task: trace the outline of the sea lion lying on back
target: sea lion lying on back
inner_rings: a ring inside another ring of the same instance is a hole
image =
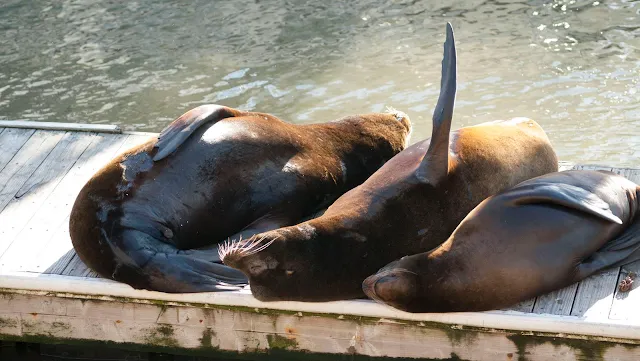
[[[603,171],[568,171],[549,174],[527,181],[484,201],[463,220],[446,242],[431,252],[412,255],[391,263],[364,281],[363,288],[368,296],[379,301],[409,312],[450,312],[481,311],[502,308],[568,286],[608,267],[620,266],[640,259],[640,222],[638,218],[639,186],[615,173]]]
[[[310,214],[325,207],[343,193],[361,183],[389,159],[406,147],[410,131],[410,120],[402,112],[378,113],[350,116],[325,124],[293,125],[266,113],[245,112],[218,105],[204,105],[185,113],[162,131],[159,137],[127,151],[114,159],[89,180],[77,197],[70,216],[70,234],[75,249],[81,260],[102,276],[126,283],[133,287],[168,292],[198,292],[231,289],[246,285],[247,280],[241,273],[219,263],[217,242],[231,237],[239,238],[297,223]],[[182,251],[207,246],[199,250]]]
[[[526,119],[488,123],[456,130],[449,138],[456,88],[456,55],[452,27],[447,24],[440,94],[434,113],[432,137],[413,145],[394,157],[362,184],[337,199],[322,216],[296,225],[256,235],[253,239],[233,243],[221,249],[221,257],[224,263],[240,270],[248,276],[252,294],[260,300],[287,300],[320,301],[355,298],[364,296],[361,286],[363,279],[389,262],[402,256],[432,249],[449,236],[466,214],[487,197],[528,179],[558,170],[557,158],[545,133],[534,121]]]

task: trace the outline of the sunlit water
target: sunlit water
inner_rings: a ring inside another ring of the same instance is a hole
[[[437,98],[445,21],[451,21],[457,34],[459,83],[454,128],[518,115],[534,118],[547,130],[562,160],[640,167],[640,0],[578,1],[455,1],[455,6],[441,1],[287,1],[281,0],[176,2],[147,0],[133,1],[75,0],[53,1],[1,0],[0,5],[0,118],[69,122],[120,124],[131,130],[158,131],[183,112],[200,104],[213,103],[271,113],[294,123],[322,122],[357,112],[381,111],[388,105],[407,112],[415,124],[412,142],[429,137],[431,113]]]

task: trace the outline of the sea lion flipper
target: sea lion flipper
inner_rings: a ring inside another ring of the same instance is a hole
[[[119,234],[117,238],[110,238],[103,233],[103,242],[109,245],[114,261],[118,265],[111,275],[103,275],[118,281],[123,281],[135,287],[171,293],[182,292],[204,292],[234,290],[244,287],[248,282],[245,276],[239,271],[216,262],[218,258],[217,250],[209,252],[200,252],[196,255],[187,254],[143,231],[132,229],[127,229]]]
[[[513,193],[514,200],[514,204],[519,205],[535,203],[550,203],[559,205],[581,211],[611,222],[622,224],[620,218],[613,214],[608,204],[595,194],[584,189],[569,184],[557,183],[543,183],[541,184],[535,184],[531,187],[524,187]]]
[[[439,98],[434,111],[432,120],[433,122],[432,135],[429,147],[420,165],[416,171],[416,175],[422,182],[434,185],[438,183],[448,175],[449,139],[450,132],[456,93],[456,56],[455,41],[452,27],[450,23],[447,23],[442,64],[441,83]]]
[[[195,108],[185,113],[164,128],[158,137],[155,147],[157,151],[152,161],[159,161],[175,151],[187,138],[201,126],[210,122],[216,122],[222,119],[237,116],[242,112],[231,108],[214,104],[207,104]]]
[[[636,219],[632,224],[617,237],[609,241],[600,249],[591,255],[578,265],[577,277],[585,278],[606,268],[623,266],[634,261],[640,260],[640,219]]]

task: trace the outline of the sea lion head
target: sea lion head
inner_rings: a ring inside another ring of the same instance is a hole
[[[351,147],[345,151],[352,153],[380,154],[380,159],[387,160],[407,147],[409,143],[412,127],[409,116],[405,113],[388,106],[386,111],[381,113],[368,113],[346,116],[335,120],[326,124],[326,127],[331,127],[342,145]]]
[[[228,243],[220,248],[219,255],[224,264],[242,271],[248,277],[252,295],[262,301],[290,300],[311,301],[334,300],[335,296],[351,286],[345,278],[344,286],[340,281],[340,275],[346,266],[341,262],[352,262],[352,257],[345,255],[338,245],[339,239],[333,236],[329,230],[315,228],[312,221],[259,234],[249,239]]]

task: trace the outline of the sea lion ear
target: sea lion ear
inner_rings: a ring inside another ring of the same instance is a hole
[[[206,104],[193,109],[185,113],[162,130],[154,147],[157,151],[152,161],[158,161],[166,157],[172,153],[194,132],[201,126],[210,122],[216,122],[225,118],[238,116],[243,113],[233,108],[212,104]]]
[[[447,22],[446,31],[446,40],[444,44],[444,53],[442,63],[441,85],[439,97],[433,115],[433,126],[431,139],[429,147],[421,163],[415,173],[418,179],[425,183],[436,185],[447,177],[449,165],[449,134],[450,132],[456,93],[456,53],[454,36],[451,24]]]
[[[511,203],[515,205],[533,204],[538,203],[542,204],[546,203],[558,205],[580,211],[617,224],[622,224],[621,219],[612,213],[608,203],[595,194],[584,189],[569,184],[559,183],[542,183],[523,187],[515,190],[511,195],[515,200]]]

